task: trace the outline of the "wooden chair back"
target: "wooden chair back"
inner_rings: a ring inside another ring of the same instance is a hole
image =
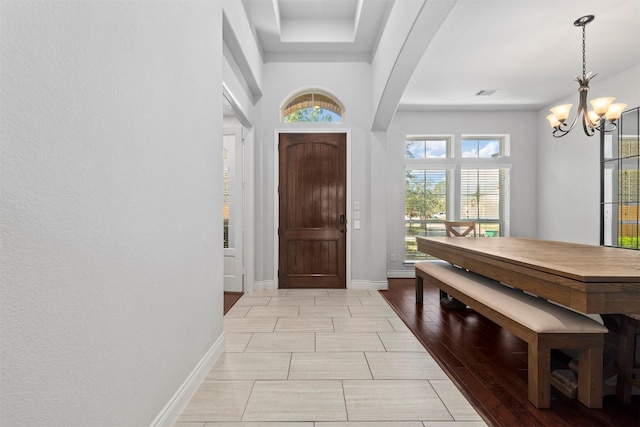
[[[476,223],[473,221],[444,221],[445,229],[447,237],[466,237],[470,235],[476,238]]]
[[[445,229],[447,237],[466,237],[470,235],[476,238],[476,225],[474,221],[444,221]],[[444,308],[451,309],[466,309],[466,304],[454,298],[441,289],[440,290],[440,303]]]

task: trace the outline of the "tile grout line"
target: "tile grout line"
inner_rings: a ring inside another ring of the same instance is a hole
[[[343,402],[346,418],[345,422],[349,422],[350,421],[349,417],[349,413],[346,400],[346,393],[344,387],[344,381],[346,380],[340,380],[341,384],[342,392]]]
[[[249,404],[249,402],[254,391],[257,380],[253,380],[253,382],[246,402],[243,409],[239,422],[243,422],[244,421],[244,417]],[[214,422],[216,421],[211,421]]]
[[[453,422],[457,421],[455,417],[451,412],[449,408],[445,403],[440,394],[431,382],[431,379],[427,379],[427,381],[432,389],[435,393],[436,395],[451,417],[453,421]]]
[[[293,352],[290,353],[289,362],[289,363],[287,375],[286,381],[289,381],[290,379],[291,369],[292,365],[293,353]]]

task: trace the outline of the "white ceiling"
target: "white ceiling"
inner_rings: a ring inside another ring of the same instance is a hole
[[[427,48],[404,92],[399,105],[400,110],[495,109],[537,109],[577,92],[578,85],[573,78],[582,74],[582,28],[572,25],[576,19],[585,15],[595,15],[595,20],[586,27],[587,70],[599,74],[590,84],[594,88],[598,82],[640,63],[640,0],[458,0]],[[417,0],[243,0],[266,62],[277,61],[371,61],[394,2]],[[475,96],[481,90],[497,90],[492,96]],[[456,0],[427,0],[432,2]]]

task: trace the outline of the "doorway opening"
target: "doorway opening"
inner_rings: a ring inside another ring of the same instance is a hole
[[[244,292],[244,195],[243,184],[244,170],[243,160],[244,156],[243,141],[243,128],[225,128],[223,138],[223,217],[224,292]]]
[[[253,239],[253,197],[253,171],[250,166],[253,161],[253,139],[252,124],[241,105],[229,90],[227,85],[223,83],[223,166],[223,193],[224,201],[223,205],[224,283],[224,292],[247,292],[253,289],[253,271],[251,262],[246,261],[252,259],[254,251],[252,246],[244,244]]]

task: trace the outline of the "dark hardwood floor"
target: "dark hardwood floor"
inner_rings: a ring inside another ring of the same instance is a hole
[[[242,297],[243,293],[244,292],[224,292],[224,306],[223,313],[226,314],[233,305]]]
[[[603,409],[590,409],[552,388],[551,409],[536,409],[527,399],[527,344],[519,338],[469,309],[461,310],[445,310],[440,307],[438,299],[439,290],[425,283],[424,304],[416,303],[415,296],[414,279],[389,279],[389,290],[380,292],[429,352],[438,362],[490,425],[510,427],[517,426],[563,426],[572,427],[593,426],[640,427],[640,396],[634,396],[630,405],[623,405],[612,395],[605,396]],[[558,366],[567,361],[559,352],[553,359]]]

